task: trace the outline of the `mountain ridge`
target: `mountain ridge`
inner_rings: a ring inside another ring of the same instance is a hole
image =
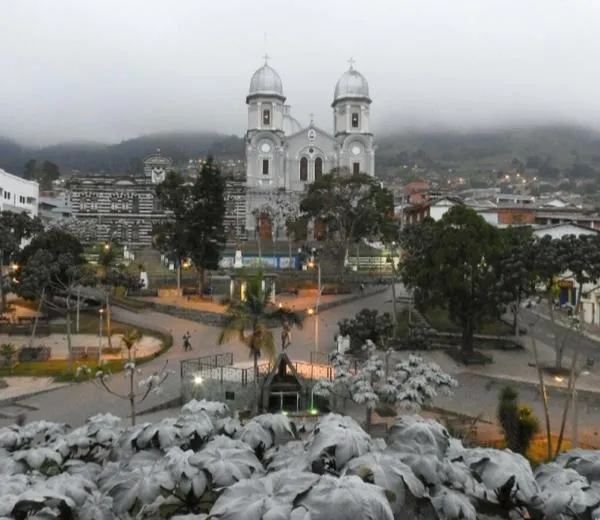
[[[377,144],[376,169],[381,177],[393,178],[403,174],[402,168],[408,164],[418,164],[426,169],[469,171],[511,169],[515,159],[531,167],[543,163],[548,171],[553,171],[555,175],[567,175],[576,164],[585,164],[591,177],[600,174],[600,131],[581,125],[552,123],[544,125],[517,125],[513,127],[473,130],[415,130],[405,129],[378,134],[375,139]],[[37,147],[26,146],[8,138],[0,137],[0,168],[21,175],[24,165],[29,159],[48,160],[58,164],[63,174],[75,169],[84,172],[132,173],[141,171],[143,158],[158,148],[178,164],[183,164],[190,159],[212,154],[219,159],[244,160],[244,137],[208,131],[175,131],[147,134],[113,144],[108,144],[85,141],[59,143],[51,146]]]

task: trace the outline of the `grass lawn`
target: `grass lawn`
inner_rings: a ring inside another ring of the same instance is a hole
[[[460,333],[462,329],[449,319],[447,310],[436,307],[432,307],[420,312],[426,320],[434,329],[441,332]],[[500,320],[484,325],[476,330],[476,334],[480,334],[498,336],[513,336],[513,330],[510,325]]]
[[[135,311],[139,311],[152,308],[152,304],[151,302],[133,298],[125,297],[126,296],[121,297],[113,296],[112,301],[115,305],[124,307],[129,310]]]

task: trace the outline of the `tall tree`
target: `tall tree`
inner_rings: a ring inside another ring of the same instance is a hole
[[[46,160],[42,163],[40,174],[38,180],[41,189],[52,189],[52,182],[60,178],[60,171],[58,166],[54,163],[50,161]]]
[[[37,177],[37,163],[35,159],[29,159],[25,164],[24,166],[23,177],[28,180],[35,180]]]
[[[205,270],[210,269],[218,269],[221,254],[226,244],[226,234],[224,225],[225,211],[225,181],[218,166],[210,155],[203,165],[195,181],[190,190],[191,196],[191,204],[188,209],[186,225],[190,247],[190,257],[200,276],[200,289],[202,295],[205,285]]]
[[[463,354],[466,360],[473,355],[473,339],[476,328],[488,321],[499,317],[509,299],[500,280],[502,243],[500,231],[490,225],[473,210],[460,205],[451,208],[438,223],[426,222],[405,235],[403,245],[405,256],[402,272],[406,285],[415,289],[417,301],[422,305],[441,305],[447,310],[451,319],[461,327]],[[419,227],[427,237],[418,239]]]
[[[343,276],[348,250],[351,244],[365,238],[378,240],[387,228],[387,223],[394,217],[393,195],[373,178],[365,174],[345,175],[338,172],[333,172],[323,176],[309,186],[299,206],[304,216],[323,223],[326,229],[326,246],[336,259],[339,266],[339,271]]]
[[[19,263],[18,253],[23,242],[42,230],[42,226],[40,220],[36,218],[32,219],[27,213],[15,213],[3,210],[0,214],[0,314],[4,312],[6,291],[9,285],[5,266],[16,260]]]
[[[502,267],[501,274],[504,288],[510,296],[511,301],[509,306],[513,314],[514,335],[519,336],[519,320],[522,303],[536,293],[536,283],[537,279],[536,268],[536,257],[535,240],[529,227],[510,227],[502,230],[503,250],[500,260]]]
[[[174,171],[170,171],[163,182],[156,186],[156,196],[169,217],[157,227],[154,243],[155,247],[165,254],[174,258],[177,264],[178,274],[177,278],[178,292],[180,289],[180,276],[182,263],[189,257],[191,250],[191,244],[188,217],[190,207],[192,203],[191,188],[180,173]]]
[[[96,280],[94,273],[69,253],[60,253],[52,252],[46,249],[37,249],[32,255],[28,256],[26,262],[20,267],[17,288],[17,293],[24,298],[30,300],[39,300],[55,310],[64,313],[66,322],[66,330],[68,354],[68,371],[72,373],[73,365],[73,355],[71,329],[72,319],[77,303],[77,293],[79,286],[94,285]]]
[[[546,300],[554,334],[555,360],[556,368],[561,368],[563,355],[567,342],[568,337],[571,335],[571,330],[564,330],[557,324],[555,308],[555,301],[557,296],[558,286],[558,279],[567,269],[568,252],[563,249],[565,242],[554,239],[549,235],[545,235],[540,239],[535,240],[534,251],[536,265],[535,269],[537,276],[538,283],[542,290],[542,295]]]

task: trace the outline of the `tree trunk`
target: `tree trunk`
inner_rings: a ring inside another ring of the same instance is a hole
[[[473,338],[474,334],[474,329],[471,317],[469,317],[464,321],[463,326],[462,340],[463,346],[463,358],[468,359],[473,356],[474,352]]]
[[[548,403],[548,397],[544,379],[541,364],[540,366],[537,348],[537,343],[533,335],[530,335],[535,363],[539,381],[545,420],[547,447],[547,461],[552,460],[552,442],[551,427]]]
[[[35,317],[30,338],[29,345],[30,349],[33,345],[33,342],[37,328],[40,313],[43,305],[45,294],[45,288],[43,288],[40,296],[40,300],[38,306],[37,313]]]
[[[557,334],[557,326],[555,317],[554,302],[552,292],[550,289],[548,296],[549,311],[550,319],[552,324],[552,328],[554,335],[555,359],[555,367],[558,369],[562,368],[562,352],[563,350],[560,344],[559,334]]]
[[[71,325],[71,315],[68,301],[67,300],[66,323],[67,346],[68,354],[68,361],[67,370],[70,375],[73,370],[73,353],[72,348]]]
[[[373,409],[371,405],[367,405],[366,412],[366,417],[365,428],[366,432],[370,434],[371,427],[372,421],[372,413]]]
[[[199,286],[200,298],[202,299],[204,298],[205,280],[205,270],[202,266],[197,270],[199,271],[200,279]]]
[[[560,447],[561,449],[568,414],[569,406],[572,400],[572,395],[574,390],[575,384],[575,375],[577,356],[577,350],[575,350],[572,360],[569,376],[568,383],[568,389],[567,394],[565,397],[565,401],[559,434],[556,447],[555,454],[555,458],[560,452]]]
[[[131,421],[131,425],[135,427],[136,421],[136,408],[134,386],[134,373],[130,372],[129,376],[130,378],[130,384],[129,397],[128,395],[130,405]]]
[[[519,328],[520,330],[519,319],[519,312],[520,304],[518,301],[514,304],[513,309],[513,327],[514,335],[519,338],[520,333]]]
[[[110,300],[110,296],[107,291],[106,298],[106,324],[107,342],[108,348],[112,350],[112,344],[111,337],[112,333],[111,328],[111,315]]]
[[[261,397],[259,393],[258,380],[258,351],[253,349],[254,380],[255,405],[255,415],[259,413],[261,406]]]
[[[392,265],[392,291],[393,313],[394,317],[393,326],[393,336],[394,340],[397,336],[398,316],[397,302],[396,287],[396,282],[395,269]]]
[[[4,251],[0,249],[0,316],[3,314],[6,307],[5,302],[4,281],[5,281],[4,272],[4,260],[3,262]]]

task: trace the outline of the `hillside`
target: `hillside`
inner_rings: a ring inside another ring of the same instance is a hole
[[[58,165],[63,173],[69,173],[73,168],[85,172],[96,172],[103,171],[121,173],[140,171],[142,167],[141,160],[159,147],[163,153],[179,163],[211,153],[219,158],[243,158],[243,140],[236,136],[228,136],[212,132],[171,132],[173,133],[150,134],[111,145],[96,143],[65,143],[36,149],[24,147],[7,139],[0,138],[0,167],[17,174],[22,173],[25,162],[32,158],[42,161],[48,160]]]
[[[507,170],[515,166],[515,159],[522,163],[523,167],[539,168],[542,177],[557,177],[564,175],[587,177],[600,176],[600,132],[581,127],[565,125],[549,125],[543,126],[467,132],[405,132],[383,136],[378,139],[377,172],[385,177],[394,177],[402,174],[404,164],[417,164],[427,169],[447,170],[451,168],[467,176],[481,170]]]
[[[520,163],[521,168],[539,168],[541,177],[552,178],[567,176],[578,178],[600,178],[600,132],[581,127],[564,125],[543,126],[464,132],[449,131],[429,132],[402,132],[377,135],[377,171],[379,176],[386,178],[406,176],[408,170],[402,166],[416,164],[427,170],[446,171],[450,168],[465,176],[472,176],[479,171],[508,170]],[[68,173],[73,169],[84,171],[136,172],[141,170],[141,158],[159,148],[178,163],[210,153],[221,159],[244,159],[244,142],[242,138],[210,132],[173,132],[147,135],[110,145],[95,143],[65,143],[38,149],[27,148],[7,139],[0,138],[0,167],[20,175],[26,161],[32,158],[51,161],[58,164],[63,173]]]

